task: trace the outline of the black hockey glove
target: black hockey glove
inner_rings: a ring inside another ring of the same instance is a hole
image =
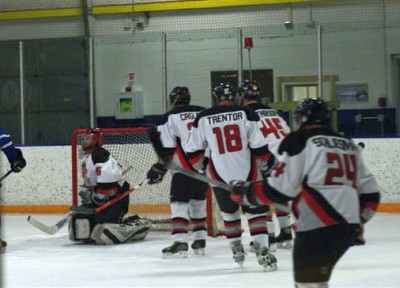
[[[26,165],[26,161],[23,157],[22,151],[20,149],[16,148],[17,154],[18,152],[18,157],[16,158],[10,162],[11,166],[11,170],[15,173],[18,173],[22,171],[22,170]]]
[[[267,161],[263,161],[261,167],[259,168],[261,173],[263,177],[264,178],[265,178],[269,177],[273,169],[273,167],[275,163],[275,157],[270,157]]]
[[[155,184],[162,182],[163,178],[167,171],[167,170],[162,163],[157,163],[153,164],[149,171],[147,173],[148,184],[150,185]]]
[[[242,205],[251,206],[255,204],[250,203],[247,197],[247,195],[251,190],[252,186],[252,182],[248,182],[240,180],[234,180],[229,183],[232,187],[232,192],[231,190],[230,196],[231,200],[238,203]]]

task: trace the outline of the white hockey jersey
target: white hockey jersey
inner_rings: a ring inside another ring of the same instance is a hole
[[[122,167],[118,163],[116,159],[110,154],[110,152],[103,148],[94,148],[92,152],[84,157],[82,164],[82,174],[84,181],[84,185],[87,187],[94,187],[99,190],[105,189],[106,190],[115,187],[122,178]]]
[[[306,231],[341,223],[360,223],[360,215],[363,222],[368,221],[373,215],[380,200],[378,185],[374,177],[364,163],[363,159],[354,142],[326,128],[315,128],[301,130],[291,133],[284,139],[279,147],[278,153],[281,154],[280,162],[276,164],[270,177],[265,180],[264,185],[258,183],[253,187],[252,192],[247,195],[250,203],[257,204],[266,204],[271,201],[284,203],[293,199],[293,211],[296,218],[297,231]]]
[[[278,156],[278,148],[280,143],[291,131],[285,120],[278,114],[277,110],[268,107],[260,103],[252,103],[247,106],[255,111],[259,115],[260,119],[260,129],[264,137],[267,139],[269,151],[276,157]]]
[[[192,164],[195,165],[204,155],[205,150],[209,149],[210,159],[207,172],[210,177],[227,183],[232,180],[236,179],[243,180],[255,180],[257,176],[257,167],[252,154],[260,158],[267,157],[268,151],[266,139],[263,136],[257,124],[259,119],[258,115],[252,110],[246,107],[230,106],[217,106],[207,109],[199,114],[193,124],[186,150]]]
[[[189,136],[189,132],[197,115],[206,108],[200,106],[190,105],[185,106],[177,106],[163,116],[164,118],[161,124],[157,126],[157,129],[160,133],[160,137],[164,147],[168,149],[173,162],[183,168],[190,170],[193,169],[185,153]]]

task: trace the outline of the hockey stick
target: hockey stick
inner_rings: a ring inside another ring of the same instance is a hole
[[[0,178],[0,184],[2,181],[3,180],[7,177],[12,173],[12,170],[9,170],[7,173]]]
[[[35,218],[31,216],[28,216],[27,220],[30,224],[43,232],[44,232],[51,235],[56,233],[60,230],[69,222],[70,218],[70,216],[74,213],[73,211],[69,213],[55,224],[51,226],[46,225]],[[130,166],[129,166],[123,171],[122,175],[124,175],[128,172],[134,167]],[[111,204],[99,211],[99,212],[111,205]],[[6,175],[2,177],[2,179],[6,177]],[[97,208],[102,208],[104,205],[99,207]],[[116,200],[114,203],[117,202]]]
[[[42,231],[48,234],[54,234],[63,228],[69,221],[71,213],[69,213],[69,214],[60,220],[55,224],[51,226],[46,225],[36,219],[29,215],[27,221],[32,225]]]
[[[159,132],[157,130],[155,126],[150,126],[148,130],[148,134],[151,142],[155,151],[158,156],[163,162],[166,168],[180,173],[211,185],[225,190],[230,192],[233,191],[233,186],[228,184],[208,177],[192,170],[187,170],[179,166],[170,160],[167,155],[164,148],[160,138]],[[285,206],[278,203],[274,203],[275,207],[277,207],[281,210],[287,212],[291,212],[289,208]]]
[[[56,233],[64,227],[69,221],[72,214],[76,213],[87,214],[92,215],[100,212],[104,210],[113,204],[117,202],[126,196],[131,192],[137,189],[137,187],[134,187],[119,195],[111,200],[107,202],[103,205],[95,208],[82,207],[74,205],[70,208],[71,212],[55,224],[51,226],[46,225],[29,215],[27,221],[32,225],[42,231],[46,233],[51,235]],[[137,185],[140,187],[142,184]]]

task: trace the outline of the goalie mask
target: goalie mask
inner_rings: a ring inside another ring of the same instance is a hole
[[[327,125],[329,121],[330,113],[327,105],[325,101],[319,98],[315,99],[307,98],[300,101],[297,109],[295,112],[296,121],[299,127],[306,125],[318,124]]]
[[[236,92],[233,86],[229,83],[225,82],[226,83],[221,83],[216,86],[213,90],[212,94],[215,99],[218,104],[220,101],[229,100],[233,102],[235,97],[234,97]]]
[[[244,80],[244,81],[238,90],[238,104],[242,104],[242,103],[244,99],[252,101],[253,100],[260,102],[260,87],[258,83],[256,81]]]
[[[174,88],[169,95],[170,104],[172,107],[178,105],[189,105],[190,103],[191,96],[188,88],[186,87],[180,87],[178,86]]]
[[[104,138],[103,133],[101,133],[100,129],[96,128],[92,129],[88,129],[85,136],[84,137],[82,146],[82,150],[83,154],[90,154],[94,147],[102,147],[104,143]]]

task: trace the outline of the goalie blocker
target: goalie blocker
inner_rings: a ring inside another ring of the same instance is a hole
[[[141,240],[145,238],[151,226],[151,222],[149,220],[141,219],[139,216],[135,215],[123,218],[128,211],[129,201],[129,195],[128,195],[102,211],[93,215],[81,213],[77,213],[72,214],[68,229],[69,233],[69,239],[72,241],[82,241],[86,243],[91,243],[103,245],[118,244],[131,242]],[[120,193],[129,189],[129,185],[124,185],[119,192]]]

